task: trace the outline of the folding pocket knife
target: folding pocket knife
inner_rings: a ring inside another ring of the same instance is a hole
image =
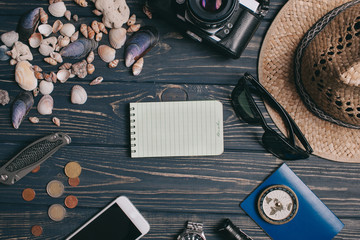
[[[26,147],[15,156],[8,162],[0,168],[0,182],[4,184],[11,185],[18,181],[26,175],[31,171],[42,163],[63,146],[68,144],[71,142],[71,138],[65,133],[58,132],[37,140]]]

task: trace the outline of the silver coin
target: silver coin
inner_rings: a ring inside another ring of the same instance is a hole
[[[46,188],[48,195],[54,198],[56,198],[61,197],[64,192],[64,187],[63,183],[57,180],[52,180],[47,184],[47,188]]]

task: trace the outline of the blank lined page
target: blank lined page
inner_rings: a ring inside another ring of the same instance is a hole
[[[177,156],[188,156],[217,155],[222,154],[224,149],[223,132],[223,107],[221,102],[213,100],[208,101],[194,101],[172,102],[157,102],[135,103],[130,103],[130,116],[131,148],[131,157],[154,157]]]

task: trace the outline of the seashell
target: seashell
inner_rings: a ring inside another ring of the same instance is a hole
[[[135,25],[130,25],[128,29],[127,28],[127,32],[132,33],[130,32],[135,32],[139,31],[140,27],[140,24],[133,24]]]
[[[95,70],[95,66],[92,64],[87,64],[87,70],[88,74],[93,74],[93,73]]]
[[[72,66],[72,73],[79,77],[80,78],[85,78],[87,75],[87,64],[86,60],[83,60],[83,61],[75,63]]]
[[[100,32],[98,33],[97,33],[95,37],[95,41],[99,42],[100,41],[101,41],[103,34],[104,33]]]
[[[51,72],[50,75],[50,82],[56,83],[57,81],[57,74],[55,72]]]
[[[56,2],[55,4],[55,2],[49,5],[48,9],[51,15],[53,15],[55,17],[63,17],[66,11],[67,10],[65,5],[64,2],[60,1],[61,2]]]
[[[115,59],[116,51],[115,49],[110,47],[106,45],[100,45],[98,48],[98,54],[103,61],[108,63],[114,60]]]
[[[0,104],[2,104],[4,106],[9,103],[10,100],[8,92],[5,90],[0,89]]]
[[[70,63],[65,63],[59,67],[60,70],[64,70],[63,69],[67,70],[71,68],[72,64]]]
[[[57,43],[57,39],[54,35],[53,37],[48,37],[50,38],[43,39],[42,44],[45,44],[53,47],[54,49]]]
[[[10,61],[10,65],[12,65],[12,66],[17,64],[18,61],[14,59],[11,59]]]
[[[97,48],[98,44],[96,41],[87,39],[85,38],[81,38],[76,41],[63,48],[60,53],[62,57],[69,57],[77,59],[82,58],[83,58],[89,54],[89,52],[90,52]]]
[[[39,53],[44,56],[50,56],[51,53],[54,52],[54,48],[51,46],[45,44],[41,44],[39,48]]]
[[[74,0],[75,3],[82,7],[87,7],[88,5],[87,1],[85,0]]]
[[[141,58],[135,62],[132,67],[132,71],[134,76],[138,76],[141,72],[143,68],[144,60],[145,59]]]
[[[70,41],[70,38],[67,36],[62,36],[62,35],[58,37],[58,46],[61,48],[66,46],[69,45]]]
[[[156,45],[159,39],[157,30],[153,27],[149,26],[144,26],[137,32],[136,32],[126,41],[124,55],[125,53],[125,64],[128,68],[129,67],[137,60],[144,56],[150,49]]]
[[[126,29],[122,28],[118,28],[116,29],[114,28],[110,30],[109,35],[109,41],[112,47],[116,49],[120,49],[124,44],[126,40]]]
[[[117,59],[114,60],[109,63],[109,68],[116,68],[119,62],[119,60]]]
[[[17,31],[19,34],[19,40],[23,42],[27,42],[30,37],[35,31],[39,23],[40,15],[40,7],[38,7],[28,12],[24,15],[22,16],[18,25]]]
[[[44,95],[51,94],[52,90],[53,92],[54,86],[53,82],[45,81],[47,80],[42,80],[39,85],[39,89],[42,94]]]
[[[98,22],[98,24],[99,30],[105,34],[108,34],[108,32],[105,26],[102,22]]]
[[[92,12],[97,16],[101,16],[102,14],[102,12],[96,9],[95,8]]]
[[[147,5],[148,4],[144,4],[143,9],[144,14],[150,19],[152,19],[152,13]]]
[[[79,36],[79,31],[76,31],[70,38],[71,42],[73,42],[77,40]]]
[[[91,28],[96,32],[94,33],[99,33],[100,31],[98,25],[98,23],[95,19],[91,24]]]
[[[73,19],[76,23],[78,20],[78,15],[74,14],[76,15],[73,15]]]
[[[12,58],[17,60],[18,61],[22,61],[29,60],[29,61],[33,60],[33,56],[28,46],[19,41],[16,41],[14,45],[11,51],[10,50],[11,56]]]
[[[57,74],[57,79],[62,83],[64,83],[69,79],[70,75],[70,71],[66,69],[62,69],[58,71]]]
[[[11,47],[13,46],[15,42],[17,42],[19,38],[19,34],[18,33],[14,31],[10,31],[10,32],[3,33],[1,36],[1,40],[6,46],[10,48]]]
[[[52,33],[53,29],[53,27],[51,25],[47,24],[41,24],[40,26],[39,24],[38,30],[43,36],[47,37]]]
[[[32,123],[35,123],[33,124],[39,123],[39,118],[37,117],[29,117],[29,121]]]
[[[63,25],[63,24],[60,20],[56,20],[53,25],[53,28],[52,29],[53,33],[56,33],[62,29]]]
[[[56,117],[54,117],[53,116],[52,121],[56,126],[60,126],[60,119]]]
[[[0,61],[6,61],[10,59],[10,56],[6,53],[10,50],[9,49],[7,46],[3,45],[0,48]],[[12,60],[14,60],[13,58]]]
[[[27,91],[31,91],[37,87],[38,81],[35,76],[33,71],[32,66],[28,61],[21,61],[19,62],[18,62],[15,68],[15,79],[21,88]]]
[[[88,29],[86,24],[81,24],[80,28],[80,32],[82,33],[85,38],[88,38],[88,30],[86,29]]]
[[[34,74],[37,79],[39,80],[44,79],[44,77],[42,73],[40,72],[35,72]]]
[[[37,108],[38,112],[42,115],[48,115],[52,114],[53,107],[54,101],[53,103],[53,98],[49,95],[44,95],[40,100],[37,106]]]
[[[90,82],[90,85],[97,85],[101,83],[103,81],[103,77],[100,76],[96,78]]]
[[[40,22],[44,24],[48,23],[48,14],[43,10],[45,9],[41,8],[39,13],[40,15]]]
[[[54,59],[50,57],[46,57],[48,58],[44,58],[44,61],[50,64],[51,65],[55,65],[53,66],[57,65],[57,61]]]
[[[95,56],[93,51],[91,51],[88,55],[86,61],[87,59],[87,63],[89,64],[93,62]]]
[[[64,24],[62,28],[60,30],[60,34],[63,34],[61,35],[66,36],[70,38],[75,32],[75,27],[74,25],[70,23],[65,23],[67,24]]]
[[[42,33],[33,33],[29,39],[29,45],[33,48],[38,48],[40,45],[43,39],[42,35],[40,34]]]
[[[87,94],[85,90],[82,86],[78,85],[74,85],[71,92],[71,102],[74,104],[84,104],[87,100]]]
[[[32,67],[35,72],[42,72],[43,71],[42,68],[37,65],[33,65]]]
[[[21,123],[34,104],[34,100],[32,95],[30,92],[24,91],[19,94],[15,99],[12,106],[12,122],[14,129],[18,129]]]
[[[61,63],[63,62],[62,56],[58,53],[56,52],[54,52],[50,54],[50,57],[54,59],[56,62]]]
[[[89,26],[87,26],[88,38],[90,39],[94,39],[95,35],[95,31]]]
[[[136,15],[134,14],[132,15],[131,16],[128,20],[127,23],[128,26],[134,25],[136,22]]]
[[[71,20],[71,12],[68,10],[66,10],[64,14],[65,18],[69,21]]]
[[[39,93],[39,88],[38,87],[34,89],[33,92],[34,97],[36,97]]]

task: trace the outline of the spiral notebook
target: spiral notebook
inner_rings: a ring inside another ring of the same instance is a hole
[[[131,158],[144,157],[186,156],[220,155],[224,151],[223,128],[223,107],[221,102],[214,100],[207,101],[160,102],[130,103]]]

